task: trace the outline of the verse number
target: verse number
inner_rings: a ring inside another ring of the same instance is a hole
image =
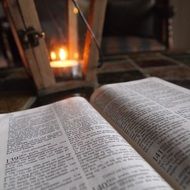
[[[19,157],[20,156],[17,156],[7,159],[7,164],[14,163],[18,161]]]

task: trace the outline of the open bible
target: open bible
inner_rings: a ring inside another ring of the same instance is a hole
[[[112,190],[119,189],[140,190],[160,189],[158,190],[179,189],[187,190],[190,189],[190,91],[184,88],[175,85],[157,78],[148,78],[143,80],[107,85],[101,87],[94,92],[91,97],[90,103],[82,97],[76,97],[70,98],[48,105],[29,110],[0,115],[0,189],[10,190],[33,189],[44,189],[51,190],[58,189],[83,190],[87,189],[98,190],[108,189]]]

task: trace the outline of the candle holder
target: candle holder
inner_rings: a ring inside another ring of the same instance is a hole
[[[53,70],[55,76],[57,80],[74,80],[83,79],[82,69],[81,66],[81,61],[75,60],[61,60],[59,61],[52,61],[51,60],[50,65]]]

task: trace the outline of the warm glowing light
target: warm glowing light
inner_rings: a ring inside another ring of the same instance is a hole
[[[59,51],[59,56],[60,60],[66,60],[68,55],[68,53],[65,49],[61,48]]]
[[[79,64],[78,61],[74,60],[64,60],[62,61],[52,61],[50,62],[50,66],[53,68],[61,68],[70,67],[77,66]]]
[[[74,59],[78,59],[79,57],[78,51],[77,53],[76,51],[73,55]]]
[[[78,14],[78,10],[75,6],[73,9],[73,13],[76,14]]]
[[[53,51],[51,51],[50,56],[51,60],[56,60],[57,56],[55,52]]]

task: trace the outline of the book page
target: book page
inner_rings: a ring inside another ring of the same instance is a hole
[[[0,114],[0,189],[3,189],[4,177],[5,170],[6,164],[6,151],[7,147],[8,133],[8,122],[9,122],[8,118],[8,114]]]
[[[190,92],[186,89],[172,84],[156,78],[150,78],[137,81],[103,86],[95,92],[91,99],[92,104],[105,116],[111,123],[123,133],[125,137],[139,152],[143,154],[146,159],[167,178],[168,182],[178,189],[190,189]]]
[[[147,190],[152,189],[166,190],[171,188],[133,148],[119,135],[85,99],[79,97],[75,97],[56,103],[31,110],[9,114],[4,120],[1,120],[1,125],[0,132],[1,136],[5,136],[0,155],[4,155],[2,161],[1,180],[0,189],[10,190],[29,189],[65,189],[80,190],[90,189],[94,190],[113,189],[128,189],[132,190],[141,189]]]

